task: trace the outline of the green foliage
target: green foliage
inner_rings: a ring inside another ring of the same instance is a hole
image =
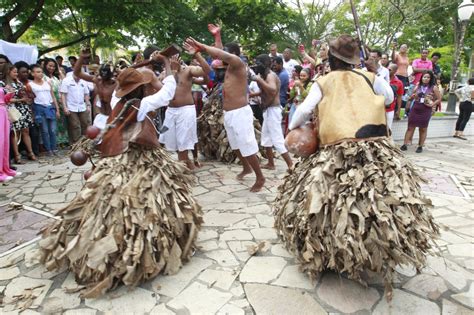
[[[28,25],[28,20],[40,0],[0,0],[0,23],[5,23],[5,14],[20,4],[21,9],[9,25],[14,33],[24,25],[28,26],[20,41],[38,45],[40,50],[54,49],[54,43],[62,44],[77,54],[80,45],[86,42],[90,44],[93,50],[100,48],[112,52],[118,47],[125,49],[135,45],[136,38],[143,38],[148,43],[163,47],[173,42],[180,43],[189,35],[208,43],[214,40],[207,30],[207,23],[220,23],[222,27],[223,42],[238,41],[243,47],[245,52],[251,56],[268,51],[269,44],[277,43],[280,51],[287,46],[296,50],[298,44],[302,43],[309,48],[312,39],[326,39],[343,33],[356,34],[349,1],[340,0],[179,0],[107,1],[85,0],[46,0],[39,15]],[[459,1],[437,0],[354,0],[360,20],[361,31],[369,46],[389,51],[396,32],[401,34],[397,43],[407,43],[413,56],[418,57],[421,47],[429,47],[442,53],[441,66],[446,75],[450,74],[454,44],[454,22],[457,17],[456,9]],[[471,26],[466,33],[462,66],[466,67],[474,42],[474,35]],[[46,45],[45,36],[51,40]],[[3,39],[7,35],[4,28]]]

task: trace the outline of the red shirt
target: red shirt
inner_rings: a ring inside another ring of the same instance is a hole
[[[393,88],[394,85],[396,88],[396,93],[394,93],[394,100],[390,106],[389,108],[386,108],[386,112],[390,112],[395,110],[396,105],[397,101],[397,96],[403,96],[404,92],[404,86],[402,81],[400,80],[395,76],[394,77],[394,78],[390,80],[390,84]]]

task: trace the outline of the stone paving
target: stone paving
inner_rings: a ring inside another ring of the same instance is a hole
[[[25,205],[25,209],[0,210],[0,314],[31,314],[46,313],[71,314],[329,314],[474,314],[474,146],[474,137],[466,141],[451,139],[428,139],[428,145],[422,154],[416,154],[414,145],[406,152],[430,181],[422,187],[434,203],[433,215],[444,228],[438,242],[442,257],[429,257],[427,267],[417,274],[416,270],[403,266],[398,266],[394,284],[393,300],[389,303],[384,297],[383,281],[375,275],[368,274],[368,288],[329,271],[313,283],[299,271],[297,264],[278,239],[273,227],[273,218],[270,206],[285,170],[283,161],[277,160],[277,171],[263,171],[267,177],[266,189],[254,195],[247,190],[253,183],[253,176],[242,182],[234,180],[240,166],[208,162],[196,173],[199,183],[193,191],[204,210],[204,225],[199,235],[198,250],[192,260],[175,275],[158,277],[134,289],[121,287],[98,299],[80,299],[81,287],[67,270],[48,272],[38,262],[36,243],[22,247],[26,239],[26,230],[36,230],[50,218],[31,211],[31,207],[51,214],[72,199],[83,184],[82,173],[87,167],[76,168],[64,158],[43,161],[20,166],[24,173],[21,177],[0,187],[0,205],[12,201]],[[4,238],[14,230],[20,234],[7,243]],[[17,250],[10,248],[18,245]]]

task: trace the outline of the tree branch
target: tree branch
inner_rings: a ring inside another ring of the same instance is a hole
[[[12,35],[12,42],[16,42],[27,30],[34,22],[35,21],[42,10],[44,5],[45,0],[38,0],[36,4],[36,7],[27,19]]]
[[[16,4],[16,5],[10,12],[6,13],[3,17],[6,22],[9,22],[19,14],[23,9],[23,5],[21,1],[20,2]]]
[[[66,6],[69,10],[71,14],[74,21],[74,23],[76,27],[77,32],[81,35],[84,35],[83,30],[82,26],[81,28],[79,22],[75,14],[74,13],[73,9],[67,0],[64,0],[64,2]]]
[[[41,56],[52,51],[71,46],[78,43],[88,39],[93,38],[98,36],[98,32],[94,34],[84,35],[79,38],[66,43],[61,44],[53,47],[48,48],[44,50],[40,50],[39,52],[39,56]]]

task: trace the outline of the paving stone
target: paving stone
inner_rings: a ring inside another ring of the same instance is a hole
[[[14,266],[7,268],[1,268],[0,271],[0,281],[13,279],[19,275],[20,275],[20,271],[18,267]]]
[[[59,274],[65,272],[67,269],[66,265],[61,268],[56,270],[48,271],[44,265],[39,265],[39,266],[35,268],[27,273],[26,272],[26,276],[33,278],[42,279],[51,279]]]
[[[173,275],[165,276],[161,275],[156,278],[152,281],[152,289],[161,295],[163,295],[170,297],[174,297],[180,293],[191,281],[194,278],[203,270],[212,265],[212,261],[207,259],[197,258],[199,257],[193,257],[189,263],[185,264],[181,270],[177,274]]]
[[[271,228],[259,228],[257,229],[252,229],[251,232],[253,236],[254,236],[256,240],[274,240],[278,239],[278,237],[275,229]]]
[[[293,255],[287,251],[283,244],[279,243],[281,244],[274,244],[271,248],[271,253],[276,256],[279,256],[288,258],[292,258],[295,256]]]
[[[274,224],[274,217],[272,216],[260,214],[257,214],[256,217],[261,227],[264,227],[273,228]]]
[[[198,196],[205,193],[209,192],[209,190],[201,186],[195,186],[193,189],[193,196]]]
[[[197,242],[201,242],[212,239],[217,238],[218,238],[218,233],[215,231],[207,229],[204,229],[198,232]]]
[[[174,315],[175,313],[169,309],[168,309],[164,303],[161,303],[153,308],[150,312],[149,314],[152,315]]]
[[[210,211],[212,212],[205,213],[203,218],[204,220],[203,226],[229,226],[238,222],[245,219],[249,218],[250,216],[246,214],[228,213],[220,213],[216,211]]]
[[[249,188],[246,186],[238,184],[228,185],[223,183],[224,186],[218,187],[217,189],[222,192],[227,193],[231,193],[242,190],[246,190]]]
[[[239,297],[239,298],[244,296],[244,291],[241,284],[239,282],[236,287],[232,288],[230,291],[235,297]]]
[[[35,298],[30,308],[36,308],[40,306],[53,282],[54,281],[43,279],[35,279],[22,276],[12,280],[7,286],[4,293],[4,304],[11,304],[15,300],[14,296],[22,295],[26,289],[37,288],[33,290],[33,291],[37,298]]]
[[[232,231],[227,231],[221,234],[219,239],[222,241],[233,241],[237,240],[241,241],[248,240],[252,240],[253,238],[252,234],[248,231],[244,230],[230,230]]]
[[[265,214],[271,214],[272,212],[270,206],[267,204],[258,204],[260,205],[255,205],[242,208],[236,211],[237,212],[241,213],[254,214],[262,213]]]
[[[125,286],[122,286],[118,289],[107,293],[99,299],[85,299],[86,306],[100,311],[115,314],[123,313],[123,310],[127,310],[127,313],[142,314],[150,311],[157,304],[157,299],[156,294],[151,291],[146,290],[139,287],[133,288],[129,288]]]
[[[223,290],[228,291],[232,285],[232,284],[237,276],[236,272],[217,270],[206,269],[199,275],[198,279],[209,284],[212,288],[219,288]]]
[[[233,197],[232,196],[226,193],[216,190],[212,190],[207,193],[202,194],[198,196],[196,196],[196,200],[200,203],[204,204],[223,203],[221,202],[229,199]]]
[[[77,291],[86,286],[82,285],[81,285],[76,282],[74,274],[71,271],[67,276],[63,283],[61,284],[61,288],[66,290],[69,291]]]
[[[327,314],[325,310],[310,295],[303,291],[296,289],[285,288],[276,286],[261,284],[249,284],[244,285],[245,292],[248,300],[257,314],[297,314],[301,315],[306,314],[316,315],[323,314]]]
[[[37,265],[40,261],[40,252],[39,248],[35,248],[31,250],[26,252],[24,257],[25,265],[28,268],[33,267],[31,266]]]
[[[54,313],[62,311],[68,309],[72,309],[80,305],[81,301],[80,296],[79,298],[79,293],[72,293],[68,294],[62,289],[55,289],[44,301],[42,305],[43,309],[41,310],[45,313]]]
[[[374,310],[373,315],[384,315],[388,314],[395,315],[403,315],[407,314],[414,315],[425,315],[429,314],[431,315],[440,314],[440,308],[434,303],[429,301],[410,294],[398,289],[393,289],[393,297],[391,302],[387,302],[386,298],[382,298]]]
[[[197,282],[194,282],[177,296],[167,303],[168,307],[174,310],[186,309],[191,314],[213,314],[215,313],[232,298],[232,294],[218,291],[218,290],[211,288]]]
[[[472,280],[474,279],[474,275],[465,270],[456,264],[446,259],[440,257],[428,256],[427,259],[427,266],[442,277],[446,281],[451,285],[458,290],[463,289],[467,284],[467,279]]]
[[[229,248],[240,261],[247,261],[250,256],[250,255],[247,249],[247,246],[254,246],[258,245],[254,242],[250,241],[229,241],[227,243],[229,247]]]
[[[448,290],[447,286],[442,278],[424,274],[421,274],[409,280],[403,287],[405,289],[412,292],[429,299],[433,300],[437,300],[442,294]]]
[[[336,309],[345,313],[352,313],[364,310],[371,310],[372,306],[377,302],[380,297],[380,295],[376,289],[371,288],[367,288],[356,282],[342,277],[333,273],[326,273],[321,280],[321,284],[317,290],[317,293],[321,300]]]
[[[450,216],[448,217],[439,218],[438,217],[437,222],[448,226],[452,228],[456,228],[466,226],[474,226],[474,220],[467,219],[459,216]]]
[[[235,210],[245,208],[246,206],[245,204],[237,203],[232,203],[224,202],[226,203],[214,204],[201,204],[202,208],[206,210],[211,209],[222,211],[227,210]]]
[[[245,299],[232,300],[228,303],[234,305],[240,308],[249,308],[250,306],[250,305],[247,299],[243,298]]]
[[[215,250],[219,248],[217,241],[213,240],[208,241],[195,243],[197,244],[196,245],[199,249],[201,251],[205,252]]]
[[[470,243],[467,243],[463,244],[458,244],[448,245],[448,250],[451,255],[456,256],[462,256],[474,258],[474,244]]]
[[[68,310],[63,313],[63,315],[96,315],[97,311],[89,308],[77,308],[79,309]]]
[[[55,193],[44,195],[36,195],[33,197],[32,202],[36,203],[36,202],[45,204],[62,203],[65,201],[65,194],[59,193]]]
[[[456,303],[454,303],[446,299],[442,299],[442,315],[472,315],[473,311],[462,306]]]
[[[230,304],[226,304],[215,314],[220,315],[244,315],[245,313],[246,312],[242,309],[234,305]]]
[[[258,219],[252,218],[244,220],[243,220],[231,226],[227,227],[225,227],[225,230],[244,229],[250,229],[259,228],[260,226],[257,220]]]
[[[204,255],[216,261],[219,265],[224,266],[234,266],[239,265],[239,263],[236,259],[235,257],[230,250],[227,249],[223,250],[217,250],[204,253],[206,254]]]
[[[411,265],[397,265],[394,270],[401,274],[408,277],[412,277],[416,275],[417,272],[415,267]]]
[[[299,271],[299,267],[296,265],[291,266],[287,266],[283,271],[276,281],[272,282],[272,284],[287,287],[291,287],[311,290],[316,286],[311,281],[306,275]]]
[[[474,309],[474,285],[472,282],[469,289],[467,292],[465,292],[457,294],[451,296],[451,298],[468,307],[472,309]]]
[[[240,282],[244,283],[248,282],[257,283],[268,283],[272,280],[276,279],[286,265],[286,261],[280,257],[257,257],[253,256],[255,257],[251,257],[244,267],[240,275]]]

